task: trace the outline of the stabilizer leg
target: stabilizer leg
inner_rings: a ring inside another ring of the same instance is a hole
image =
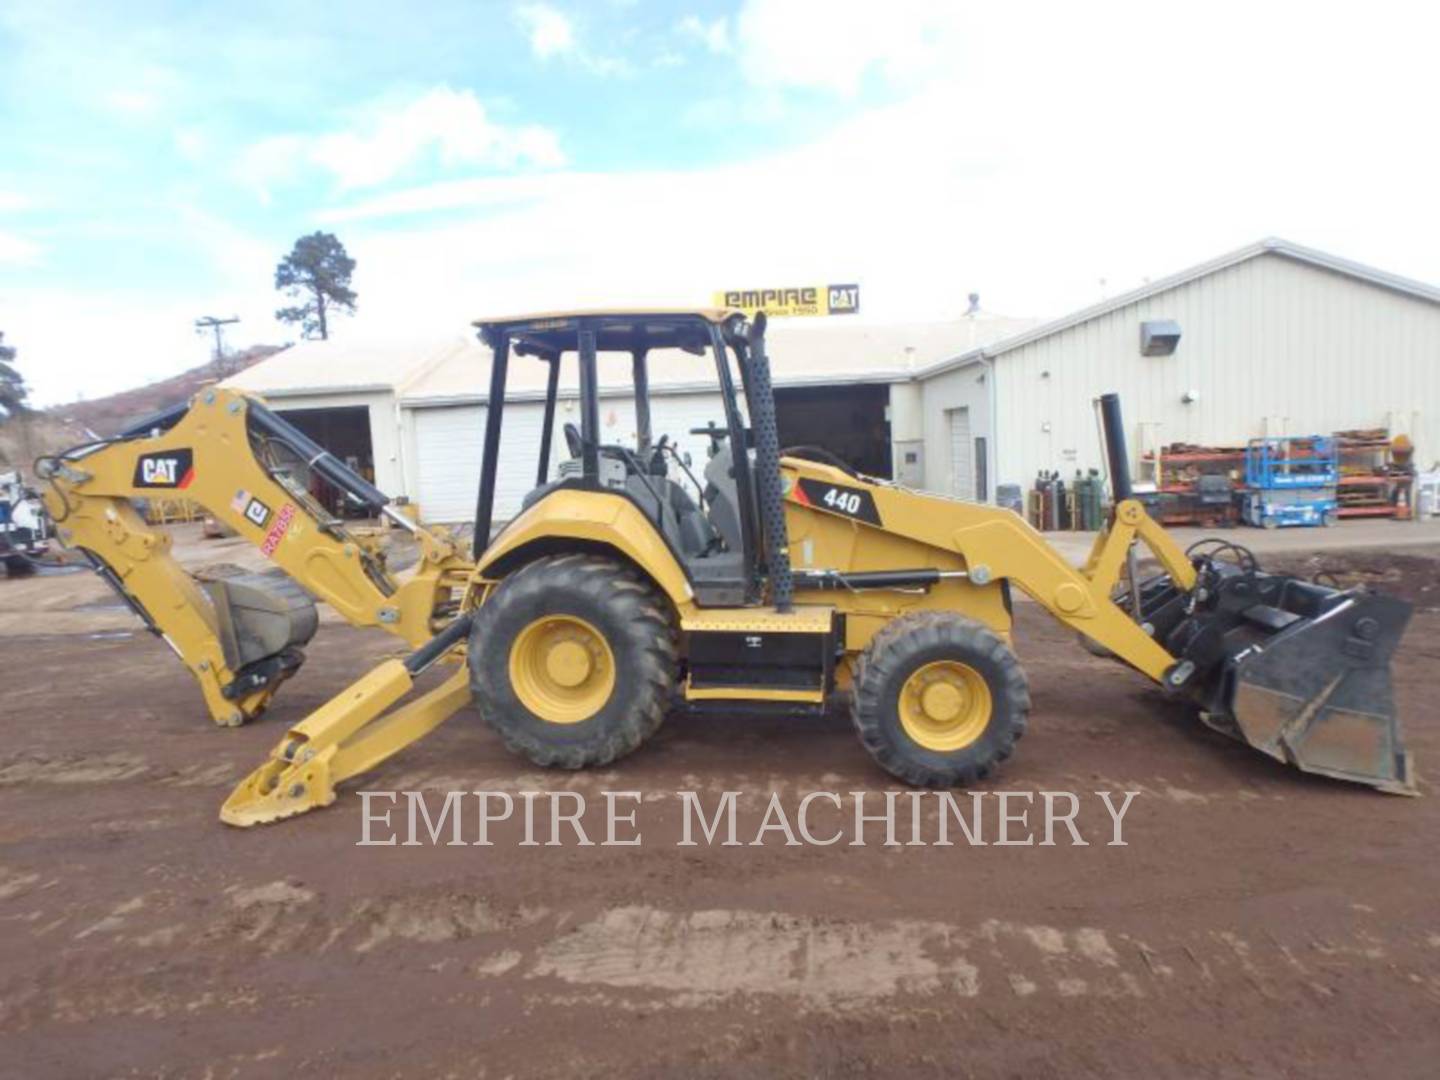
[[[463,664],[443,683],[391,713],[386,712],[413,689],[415,677],[467,638],[472,619],[466,614],[405,660],[386,660],[290,730],[266,761],[238,785],[220,809],[222,822],[241,827],[272,822],[331,804],[336,798],[335,786],[369,769],[425,735],[470,702],[469,669]]]

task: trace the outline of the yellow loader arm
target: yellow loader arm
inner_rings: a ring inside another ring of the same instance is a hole
[[[298,650],[316,629],[313,603],[304,593],[326,602],[352,625],[382,627],[418,647],[453,613],[471,565],[445,536],[416,526],[389,508],[387,498],[250,395],[214,388],[115,437],[39,460],[36,471],[48,484],[43,496],[63,545],[80,551],[147,625],[167,642],[198,680],[212,718],[229,727],[258,716],[304,656]],[[201,582],[189,575],[172,556],[170,533],[145,522],[133,501],[156,496],[183,497],[199,505],[258,548],[304,592],[267,577]],[[352,534],[314,502],[282,465],[264,460],[278,444],[351,495],[413,531],[420,546],[419,565],[401,581],[388,572],[377,544]]]
[[[1029,595],[1059,620],[1106,647],[1122,660],[1159,682],[1177,660],[1111,597],[1136,543],[1144,544],[1181,589],[1190,590],[1197,580],[1191,561],[1136,500],[1120,502],[1083,567],[1075,568],[1026,521],[1009,510],[954,500],[858,478],[833,466],[789,457],[782,462],[792,560],[797,558],[796,593],[804,603],[831,602],[853,617],[870,615],[880,622],[917,607],[959,611],[1000,620],[995,630],[1008,633],[1009,618],[997,599],[987,599],[1006,580]],[[924,599],[880,591],[852,591],[830,585],[824,592],[808,596],[807,583],[825,581],[808,572],[808,567],[838,568],[841,580],[864,581],[869,572],[892,573],[901,566],[938,571],[941,578],[927,585]],[[868,634],[847,644],[854,650],[868,643]],[[836,509],[827,506],[821,493],[833,493]],[[859,517],[845,514],[847,505],[859,508]]]

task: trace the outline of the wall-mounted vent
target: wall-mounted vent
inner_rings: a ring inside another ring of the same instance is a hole
[[[1148,320],[1141,322],[1141,353],[1145,356],[1168,356],[1175,352],[1181,336],[1180,324],[1173,320]]]

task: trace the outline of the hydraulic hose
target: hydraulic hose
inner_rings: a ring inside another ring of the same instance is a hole
[[[288,446],[303,458],[311,469],[352,498],[356,502],[377,512],[382,511],[391,501],[388,496],[344,464],[298,429],[257,401],[251,400],[247,402],[247,418],[254,427]]]

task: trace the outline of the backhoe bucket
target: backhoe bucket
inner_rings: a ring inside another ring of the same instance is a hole
[[[1176,625],[1165,640],[1172,653],[1183,658],[1168,683],[1181,683],[1201,705],[1206,723],[1304,771],[1371,785],[1386,792],[1415,794],[1412,759],[1404,747],[1393,701],[1390,661],[1411,615],[1411,604],[1395,598],[1353,590],[1334,589],[1287,576],[1229,569],[1220,574],[1208,602]]]

